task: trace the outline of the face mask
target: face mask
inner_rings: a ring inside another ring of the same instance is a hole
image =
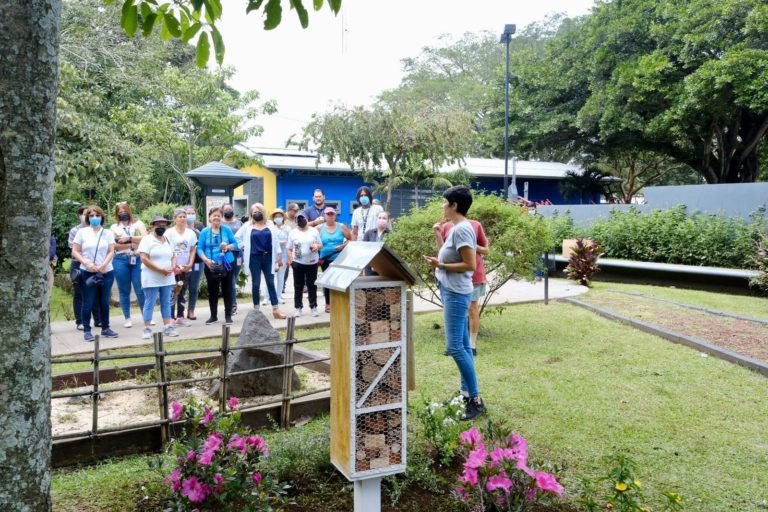
[[[193,224],[194,223],[196,219],[196,215],[194,214],[187,214],[187,221],[189,224]]]
[[[96,227],[101,225],[101,217],[90,217],[89,221],[91,226]]]
[[[128,221],[130,220],[130,216],[128,213],[124,212],[123,212],[119,214],[118,217],[120,221]]]
[[[166,230],[166,227],[161,227],[163,226],[154,228],[154,231],[157,236],[163,236]]]
[[[224,214],[224,218],[228,219],[232,219],[234,216],[234,212],[232,211],[226,211]]]
[[[366,206],[370,203],[370,200],[368,196],[361,196],[359,201],[361,205]]]
[[[387,229],[388,225],[388,221],[383,219],[377,219],[376,223],[378,228],[382,230],[383,230]]]
[[[259,212],[254,212],[256,213],[253,213],[252,217],[255,222],[259,222],[263,221],[264,218],[263,213]]]
[[[306,227],[308,222],[306,218],[304,217],[299,217],[297,220],[297,225],[301,228],[302,228]]]
[[[278,216],[274,218],[274,223],[277,225],[282,225],[283,221],[283,217],[279,216]]]
[[[81,225],[82,224],[86,223],[85,222],[85,218],[86,219],[85,215],[80,215],[79,217]]]

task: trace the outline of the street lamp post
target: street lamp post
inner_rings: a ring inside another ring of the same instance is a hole
[[[504,155],[505,159],[504,170],[504,193],[507,194],[507,200],[510,195],[508,176],[509,144],[509,96],[510,74],[509,75],[510,45],[511,37],[516,31],[516,24],[505,24],[504,29],[500,41],[506,44],[506,60],[505,83],[505,120],[504,143]],[[516,193],[516,185],[515,187],[515,195]]]

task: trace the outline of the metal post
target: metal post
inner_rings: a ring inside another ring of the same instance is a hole
[[[381,512],[381,477],[362,480],[354,481],[354,512]]]
[[[220,402],[219,407],[222,412],[226,410],[226,408],[228,397],[228,388],[227,384],[228,378],[228,357],[230,342],[230,325],[225,324],[222,328],[221,362],[220,367]]]
[[[284,348],[283,388],[283,396],[281,410],[281,426],[287,429],[290,425],[290,416],[294,354],[294,341],[295,317],[288,318],[286,333],[286,342]]]
[[[91,436],[96,438],[98,431],[98,407],[99,395],[100,351],[100,335],[95,335],[94,344],[93,372],[92,401],[92,421]]]
[[[545,262],[544,267],[544,301],[545,305],[548,305],[548,290],[549,284],[548,280],[549,276],[549,252],[548,249],[545,253],[544,258]]]
[[[413,291],[408,289],[406,293],[406,366],[407,371],[406,378],[407,382],[406,391],[411,391],[416,389],[415,356],[414,335],[414,306]]]
[[[506,199],[509,200],[508,184],[509,186],[508,173],[509,147],[509,86],[510,78],[509,73],[510,51],[509,52],[511,36],[505,33],[506,55],[505,86],[505,104],[504,157],[504,194]]]
[[[154,333],[153,337],[155,352],[156,381],[158,385],[158,399],[161,423],[161,440],[163,444],[167,443],[170,438],[170,425],[168,422],[168,396],[163,336],[162,332]]]

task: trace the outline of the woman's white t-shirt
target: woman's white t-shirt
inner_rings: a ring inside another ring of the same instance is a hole
[[[286,249],[291,252],[293,256],[293,261],[306,265],[316,265],[319,260],[319,251],[311,251],[309,246],[313,243],[322,244],[319,233],[316,228],[309,228],[305,231],[296,228],[290,231]]]
[[[96,232],[90,227],[86,227],[78,230],[73,243],[81,245],[81,254],[87,259],[94,263],[97,267],[102,265],[106,259],[110,245],[115,244],[115,237],[110,231],[103,228]],[[105,273],[114,270],[111,261],[106,268]]]
[[[351,225],[354,230],[355,225],[358,227],[357,238],[358,241],[362,241],[366,231],[376,228],[376,221],[380,213],[384,211],[382,206],[378,205],[372,205],[367,208],[359,207],[354,210],[353,213]]]
[[[140,227],[146,229],[142,221],[138,220],[126,226],[119,223],[113,223],[110,229],[116,240],[123,237],[128,236],[134,237],[135,236],[141,236]],[[125,249],[120,251],[116,251],[116,254],[129,254],[132,249]]]
[[[174,254],[173,248],[167,239],[157,240],[152,233],[143,237],[139,245],[138,250],[139,254],[144,253],[148,255],[151,262],[159,268],[170,268]],[[143,288],[158,287],[175,285],[175,275],[166,275],[149,268],[142,263],[141,282]]]
[[[183,234],[181,234],[174,228],[166,230],[165,235],[171,244],[173,250],[177,257],[177,265],[184,266],[188,264],[190,260],[190,249],[197,244],[197,236],[193,229],[186,228]]]

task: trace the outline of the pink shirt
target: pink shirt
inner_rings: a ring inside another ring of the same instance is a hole
[[[484,258],[478,251],[476,254],[476,269],[472,277],[472,281],[473,285],[483,284],[487,282],[484,264]],[[489,243],[484,232],[482,225],[477,221],[468,219],[475,233],[478,246],[488,247]],[[442,225],[441,232],[441,237],[444,242],[449,232],[452,228],[454,224],[447,222]]]

